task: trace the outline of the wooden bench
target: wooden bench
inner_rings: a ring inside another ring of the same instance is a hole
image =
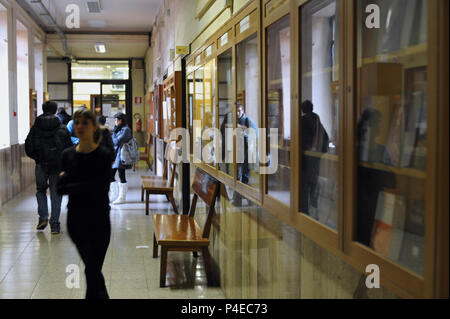
[[[215,203],[219,190],[219,182],[201,170],[197,168],[192,187],[194,194],[193,200],[190,208],[189,215],[170,215],[152,214],[152,218],[155,231],[153,241],[153,256],[155,259],[158,255],[158,246],[161,246],[160,281],[160,287],[165,287],[168,251],[181,251],[194,252],[195,256],[198,252],[202,252],[205,264],[205,269],[208,282],[211,282],[211,257],[208,248],[210,242],[209,236],[212,220],[215,213]],[[208,208],[207,218],[202,231],[194,218],[197,202],[199,197],[205,202]]]
[[[171,202],[175,213],[178,213],[175,201],[173,195],[174,184],[175,180],[175,176],[177,164],[171,161],[169,154],[170,154],[170,148],[175,146],[174,144],[170,144],[166,147],[165,156],[165,160],[163,176],[141,176],[141,201],[144,201],[144,192],[145,194],[145,201],[146,205],[145,207],[146,215],[149,215],[149,198],[151,194],[157,194],[166,195],[167,200]],[[170,179],[167,179],[168,171],[168,167],[170,163],[172,169]]]

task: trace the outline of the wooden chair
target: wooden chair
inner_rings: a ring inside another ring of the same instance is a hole
[[[205,268],[208,282],[212,281],[211,272],[211,257],[208,248],[210,242],[209,237],[212,220],[215,213],[215,203],[219,190],[219,182],[201,170],[197,168],[192,187],[194,195],[189,215],[170,215],[152,214],[152,218],[155,231],[153,241],[153,256],[155,259],[158,255],[158,246],[161,246],[160,281],[160,287],[165,287],[168,251],[183,251],[194,252],[195,256],[198,252],[202,252],[205,264]],[[202,231],[194,218],[197,201],[199,197],[205,202],[208,208],[207,218]]]
[[[178,214],[178,212],[174,198],[173,193],[174,188],[175,176],[177,165],[176,163],[171,161],[169,154],[170,154],[170,149],[175,147],[173,142],[167,146],[165,153],[165,160],[163,176],[141,176],[142,185],[141,188],[141,201],[145,200],[144,199],[144,192],[145,194],[145,199],[146,207],[145,205],[146,215],[149,215],[149,198],[151,194],[157,194],[166,195],[167,200],[170,201],[173,207],[174,211]],[[167,179],[169,165],[171,165],[171,174],[170,179]]]

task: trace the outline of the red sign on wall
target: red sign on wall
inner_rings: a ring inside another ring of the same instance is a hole
[[[135,97],[135,104],[142,104],[142,97]]]

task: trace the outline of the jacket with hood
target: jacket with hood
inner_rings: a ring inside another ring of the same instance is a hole
[[[59,174],[61,167],[61,160],[62,152],[67,148],[72,147],[69,133],[67,129],[60,121],[57,116],[45,113],[37,118],[28,135],[25,142],[25,151],[28,156],[34,160],[37,164],[41,165],[46,173],[51,174]],[[47,146],[49,145],[54,145],[51,147]]]

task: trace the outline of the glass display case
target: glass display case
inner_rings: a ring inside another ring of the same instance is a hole
[[[290,36],[290,16],[288,15],[266,28],[266,73],[267,80],[266,84],[267,88],[266,103],[266,116],[268,135],[270,129],[278,129],[278,135],[277,145],[269,145],[277,150],[278,166],[274,174],[267,175],[267,183],[268,195],[289,206],[291,201],[290,187],[291,175],[291,165],[290,161],[291,149],[291,105],[290,101],[291,93],[291,64],[290,49],[291,45]],[[272,159],[276,154],[269,154]],[[267,138],[268,143],[272,140]]]
[[[301,7],[300,12],[301,23],[300,27],[301,59],[300,70],[301,78],[301,98],[299,107],[301,112],[301,150],[302,154],[300,175],[301,183],[301,212],[336,230],[338,229],[338,207],[339,189],[338,185],[339,103],[338,95],[339,75],[339,1],[314,0]]]

